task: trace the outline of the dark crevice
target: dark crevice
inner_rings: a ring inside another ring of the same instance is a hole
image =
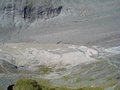
[[[44,8],[44,6],[34,7],[29,6],[25,6],[22,11],[22,13],[24,17],[22,18],[26,19],[30,19],[32,21],[36,19],[40,19],[38,18],[42,19],[46,19],[47,17],[47,19],[57,16],[61,13],[63,7],[61,6],[60,6],[57,8],[48,7],[50,8]]]
[[[14,85],[9,85],[11,86],[8,86],[7,90],[13,90]]]
[[[17,9],[17,7],[18,6],[14,5],[9,4],[11,5],[7,4],[9,5],[5,6],[3,11],[6,11],[6,16],[12,16],[13,18],[17,16],[22,16],[20,17],[24,18],[24,20],[28,19],[29,21],[33,21],[40,18],[41,19],[47,19],[52,18],[59,15],[61,12],[63,8],[63,6],[59,6],[55,8],[51,6],[52,7],[44,6],[34,6],[31,4],[23,6],[22,7],[21,9]]]

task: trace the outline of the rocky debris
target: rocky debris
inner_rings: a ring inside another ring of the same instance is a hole
[[[14,65],[4,60],[0,59],[0,66],[1,72],[7,73],[8,72],[17,72],[17,66]]]
[[[18,44],[12,44],[9,46],[8,44],[7,46],[11,51],[8,52],[6,51],[0,53],[0,59],[2,60],[6,60],[6,62],[8,62],[14,65],[17,65],[18,70],[28,70],[33,71],[37,69],[37,66],[41,65],[50,66],[55,66],[55,68],[63,67],[66,68],[70,68],[77,65],[82,64],[84,64],[94,62],[100,59],[101,58],[107,57],[112,55],[112,53],[108,52],[109,48],[108,50],[101,47],[94,46],[92,47],[91,45],[91,47],[75,45],[65,45],[59,46],[55,48],[52,49],[48,48],[36,47],[34,45],[29,47],[28,48],[29,44],[24,44],[24,49],[20,49],[23,47],[19,46],[14,46]],[[6,52],[8,53],[5,53]]]
[[[16,61],[16,65],[28,66],[30,69],[31,70],[32,70],[34,66],[41,65],[53,66],[55,65],[57,67],[63,66],[68,67],[74,66],[79,64],[82,63],[90,62],[95,61],[95,59],[90,57],[91,56],[88,56],[82,52],[78,51],[80,50],[75,50],[71,49],[71,50],[68,48],[64,49],[64,52],[63,50],[62,52],[63,48],[59,49],[53,49],[50,51],[49,49],[49,51],[36,48],[27,48],[24,50],[20,51],[20,53],[16,55],[15,53],[14,57],[16,58],[15,63]]]
[[[11,55],[5,52],[2,52],[1,50],[0,55],[0,59],[2,59],[12,63],[15,64],[14,59],[15,58]]]
[[[15,83],[13,81],[20,78],[19,75],[26,76],[24,75],[29,76],[37,78],[41,78],[50,79],[53,84],[57,85],[61,85],[64,83],[69,86],[69,85],[74,87],[76,85],[92,85],[90,86],[98,85],[104,82],[104,83],[111,82],[109,83],[116,82],[113,80],[119,80],[119,70],[120,64],[119,59],[119,55],[115,56],[114,58],[112,55],[110,61],[107,56],[110,55],[108,51],[110,49],[106,49],[95,46],[91,47],[75,45],[58,45],[53,47],[49,45],[47,46],[38,45],[34,44],[27,44],[23,43],[21,44],[6,44],[6,46],[1,46],[1,54],[0,52],[1,57],[0,62],[0,85],[4,85],[5,88]],[[13,56],[15,59],[14,58],[15,65],[10,61],[8,60],[13,60]],[[7,76],[5,77],[6,76],[1,77],[4,72]],[[14,78],[12,75],[13,74],[17,75]],[[104,56],[103,57],[103,58],[100,57]],[[19,71],[18,72],[18,73],[15,72]]]

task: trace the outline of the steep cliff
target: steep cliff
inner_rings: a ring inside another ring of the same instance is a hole
[[[119,38],[119,31],[120,19],[119,21],[120,15],[120,0],[69,0],[0,0],[0,41],[4,41],[5,42],[12,37],[12,42],[26,42],[31,41],[29,42],[52,43],[63,42],[67,43],[84,44],[90,42],[97,42],[107,40],[103,38],[114,37],[116,38],[116,34],[118,35],[117,38]],[[92,36],[92,32],[96,33]],[[43,22],[39,21],[42,20]],[[17,31],[18,33],[14,32]],[[33,23],[36,22],[38,23]]]
[[[60,14],[60,13],[62,9],[62,7],[60,3],[60,0],[0,0],[0,5],[1,3],[0,8],[0,31],[4,29],[4,30],[8,30],[9,28],[9,30],[17,28],[22,28],[24,26],[25,28],[27,24],[28,26],[28,23],[30,23],[38,19],[47,19],[52,18]]]

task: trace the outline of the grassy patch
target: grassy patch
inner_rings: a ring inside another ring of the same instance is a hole
[[[13,90],[41,90],[40,84],[39,86],[38,84],[35,80],[29,79],[21,79],[19,80],[18,80],[13,88]]]
[[[48,66],[42,65],[38,66],[39,69],[37,70],[42,74],[48,74],[52,72],[53,72],[53,68]]]
[[[84,88],[75,89],[78,90],[105,90],[103,88],[99,87],[82,87]]]
[[[81,78],[77,78],[76,80],[76,84],[77,83],[81,82]]]
[[[93,81],[97,79],[95,77],[91,77],[90,79],[89,77],[89,81]]]
[[[67,80],[71,79],[71,77],[66,75],[67,76],[63,76],[62,79],[66,81],[69,81]]]
[[[113,86],[116,85],[117,82],[115,80],[111,80],[111,81],[106,82],[108,83],[104,83],[100,85],[98,86],[101,87],[105,89]]]
[[[115,89],[116,90],[120,90],[120,84],[116,86]]]
[[[85,87],[74,89],[76,88],[70,88],[63,86],[58,87],[52,86],[48,80],[37,80],[37,81],[29,79],[21,79],[19,80],[18,80],[14,87],[14,90],[105,90],[101,87]]]
[[[18,73],[27,74],[31,74],[31,72],[27,70],[21,70],[16,73],[20,74]]]
[[[56,72],[65,71],[67,69],[63,67],[64,68],[59,68],[55,70]]]
[[[0,90],[3,90],[1,86],[0,85]]]

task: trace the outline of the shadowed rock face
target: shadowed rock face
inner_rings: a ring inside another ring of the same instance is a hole
[[[17,10],[14,4],[14,6],[9,5],[11,6],[7,6],[3,9],[7,11],[7,13],[8,13],[15,12],[11,14],[13,15],[13,19],[18,15],[14,15],[17,13],[19,15],[21,15],[19,16],[25,20],[26,19],[30,20],[28,21],[33,21],[40,18],[41,19],[48,19],[56,16],[59,15],[62,9],[62,6],[59,6],[55,8],[56,7],[51,6],[51,7],[39,5],[40,6],[33,6],[33,4],[29,4],[27,5],[26,3],[26,5],[21,8],[22,9]]]
[[[60,3],[59,2],[61,1],[59,0],[6,0],[8,1],[4,0],[0,0],[1,3],[0,8],[0,21],[9,21],[9,19],[12,23],[16,21],[16,19],[25,19],[23,20],[28,19],[28,21],[33,21],[40,18],[43,19],[54,17],[60,14],[60,13],[62,9],[62,7],[59,3],[59,5],[54,2]],[[4,24],[6,24],[5,22]]]
[[[45,6],[43,6],[33,7],[28,5],[24,7],[23,8],[21,12],[20,11],[21,15],[25,16],[22,18],[26,19],[30,19],[29,20],[33,21],[40,18],[41,19],[48,19],[56,16],[59,15],[62,9],[62,6],[60,6],[56,8],[51,7],[45,8]]]

